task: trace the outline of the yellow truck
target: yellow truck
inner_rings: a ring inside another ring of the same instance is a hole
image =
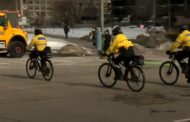
[[[18,21],[19,13],[16,11],[0,11],[0,55],[4,55],[4,56],[8,54],[12,57],[14,58],[18,58],[23,56],[25,54],[27,45],[28,43],[28,39],[27,32],[22,29],[18,27]]]

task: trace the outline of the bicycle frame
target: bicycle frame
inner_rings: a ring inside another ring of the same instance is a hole
[[[40,57],[39,56],[35,58],[30,59],[33,60],[35,60],[36,64],[37,62],[37,67],[36,67],[40,72],[42,68],[41,61]]]
[[[129,64],[127,68],[122,61],[121,63],[120,61],[119,65],[121,70],[122,76],[123,78],[125,76],[125,72],[132,66],[134,66],[132,63]],[[114,62],[113,61],[114,55],[111,55],[107,57],[107,59],[110,65],[112,65],[114,68]],[[111,69],[109,66],[106,74],[106,76],[110,76],[108,75],[111,74]],[[135,66],[139,66],[140,65],[135,65]],[[134,71],[133,74],[135,74]]]
[[[176,59],[174,58],[171,59],[171,64],[172,64],[174,65],[170,65],[168,70],[167,73],[169,75],[172,73],[173,69],[173,67],[175,64]]]

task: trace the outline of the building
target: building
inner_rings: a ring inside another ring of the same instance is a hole
[[[40,19],[48,20],[49,19],[53,16],[54,16],[58,13],[53,13],[53,4],[60,1],[68,1],[66,0],[23,0],[23,4],[24,8],[23,11],[23,15],[30,19],[32,21],[34,21],[40,17]],[[84,23],[93,21],[97,21],[99,16],[100,16],[100,7],[101,1],[99,0],[79,0],[75,3],[80,4],[80,6],[83,8],[80,15],[81,20],[85,22]],[[104,0],[104,12],[106,16],[109,14],[110,14],[110,0]],[[92,11],[94,11],[94,14],[92,14]],[[76,0],[72,0],[74,1]],[[86,10],[87,9],[89,10]]]
[[[24,3],[24,5],[26,9],[23,11],[26,11],[33,15],[35,17],[40,16],[44,16],[42,17],[47,18],[49,17],[51,12],[52,6],[51,6],[54,1],[55,0],[25,0]]]

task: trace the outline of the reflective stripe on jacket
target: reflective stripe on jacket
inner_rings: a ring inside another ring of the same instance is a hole
[[[169,49],[170,52],[171,50],[171,52],[178,48],[180,48],[184,49],[186,47],[190,47],[190,31],[186,30],[184,31],[178,36],[176,40]]]
[[[110,46],[106,52],[107,54],[114,53],[114,54],[119,53],[119,48],[123,47],[127,49],[129,47],[134,46],[132,42],[128,40],[128,38],[123,34],[119,34],[114,37],[112,42]]]
[[[34,47],[37,51],[43,51],[47,45],[47,40],[45,36],[41,34],[40,35],[34,36],[30,44],[29,45],[29,50],[33,45]]]

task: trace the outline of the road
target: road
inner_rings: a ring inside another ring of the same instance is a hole
[[[104,59],[99,59],[96,57],[55,57],[52,59],[55,69],[55,73],[52,81],[48,82],[44,80],[39,72],[36,79],[28,79],[25,69],[25,63],[27,58],[26,56],[18,59],[4,58],[0,58],[0,122],[117,122],[182,122],[182,120],[190,118],[190,111],[189,107],[190,103],[190,84],[187,84],[182,74],[179,80],[175,86],[169,86],[162,84],[159,78],[158,73],[159,66],[161,62],[157,61],[146,61],[146,65],[144,66],[144,70],[146,78],[145,88],[139,93],[135,93],[129,90],[125,82],[118,82],[114,88],[109,89],[102,86],[99,81],[97,75],[98,67],[101,63],[107,61]]]

